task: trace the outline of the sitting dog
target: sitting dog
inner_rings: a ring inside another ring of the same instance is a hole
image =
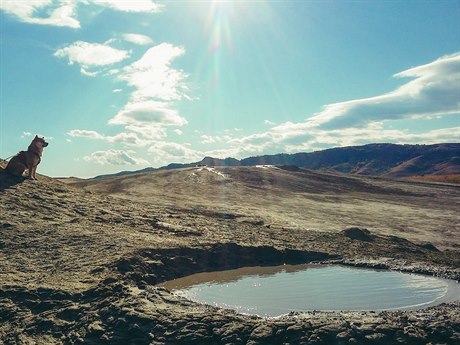
[[[43,152],[44,147],[48,146],[48,143],[42,138],[35,136],[30,145],[29,146],[27,151],[21,151],[9,161],[7,165],[6,170],[10,173],[17,176],[22,176],[25,170],[27,169],[29,178],[36,180],[36,170],[38,165],[41,161],[41,157]]]

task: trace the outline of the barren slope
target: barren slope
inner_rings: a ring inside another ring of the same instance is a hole
[[[118,197],[83,190],[43,176],[37,181],[12,178],[0,168],[0,344],[288,344],[385,344],[395,343],[418,344],[457,344],[460,339],[460,302],[445,304],[418,311],[392,312],[318,312],[296,313],[276,319],[257,318],[187,301],[155,285],[171,279],[199,272],[250,266],[306,263],[314,261],[400,270],[460,280],[460,256],[458,251],[440,251],[431,245],[392,236],[382,236],[372,229],[370,233],[361,229],[325,232],[308,230],[301,225],[310,221],[304,214],[318,216],[318,229],[326,229],[321,224],[339,224],[341,214],[333,210],[343,202],[348,202],[343,214],[355,217],[371,208],[354,210],[355,205],[366,205],[366,200],[396,209],[405,203],[415,209],[425,203],[424,213],[443,211],[443,206],[436,207],[434,201],[456,203],[457,188],[422,184],[407,184],[267,168],[209,170],[204,168],[137,176],[132,179],[85,181],[86,188],[108,193]],[[445,205],[446,214],[452,225],[457,219],[450,213],[454,205]],[[442,242],[455,246],[456,232],[452,232],[453,239],[442,238]]]
[[[169,206],[200,213],[212,212],[232,215],[241,221],[256,222],[288,229],[330,231],[339,231],[348,226],[359,226],[368,228],[375,232],[400,236],[416,241],[430,241],[443,248],[458,248],[460,238],[458,209],[460,205],[460,186],[398,181],[386,179],[318,172],[290,167],[258,166],[260,167],[232,167],[222,168],[198,167],[102,179],[86,180],[74,184],[87,190],[110,195],[123,199],[142,202],[148,205]]]

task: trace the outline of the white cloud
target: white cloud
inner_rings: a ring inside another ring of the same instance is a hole
[[[112,91],[113,93],[117,93],[122,92],[122,89],[113,89]]]
[[[149,36],[138,34],[127,33],[122,35],[123,39],[129,42],[139,45],[148,45],[153,43],[153,41]]]
[[[102,140],[111,143],[121,143],[130,146],[142,147],[148,145],[152,140],[147,140],[140,137],[134,132],[122,132],[118,134],[111,136],[104,135],[92,130],[83,130],[75,129],[68,132],[67,134],[72,137],[88,138],[91,139]]]
[[[21,136],[21,138],[23,138],[32,136],[32,133],[30,132],[24,131]]]
[[[158,163],[163,164],[172,163],[170,162],[180,163],[191,162],[199,160],[204,157],[203,153],[192,149],[186,144],[182,144],[171,142],[162,142],[160,141],[151,146],[148,151],[153,154],[153,160]]]
[[[105,74],[109,75],[109,76],[118,74],[120,71],[119,69],[111,69]]]
[[[70,64],[79,63],[82,67],[82,73],[86,74],[91,73],[85,70],[89,67],[98,67],[110,65],[121,61],[129,57],[129,52],[124,50],[119,50],[103,44],[94,43],[90,43],[82,41],[77,41],[70,45],[55,52],[54,56],[61,58],[67,57]]]
[[[325,106],[324,110],[303,122],[286,122],[272,127],[265,131],[238,137],[228,137],[201,135],[201,143],[217,146],[225,145],[225,149],[210,151],[222,158],[231,153],[237,158],[253,155],[267,153],[310,151],[327,147],[357,145],[373,142],[421,143],[460,142],[460,129],[457,127],[417,132],[412,129],[405,123],[406,129],[389,129],[387,125],[390,121],[394,122],[394,127],[398,127],[398,120],[413,121],[432,121],[437,118],[460,113],[460,67],[460,54],[447,55],[431,63],[409,69],[395,75],[397,78],[410,77],[414,79],[390,93],[374,97],[349,101]],[[265,121],[266,125],[271,125],[271,121]]]
[[[432,130],[427,132],[413,133],[406,129],[402,130],[396,129],[384,129],[377,125],[372,125],[366,128],[354,128],[340,129],[329,131],[319,130],[314,132],[314,139],[309,140],[295,144],[288,144],[283,147],[283,151],[288,152],[292,152],[309,151],[326,147],[352,146],[378,142],[388,142],[400,144],[430,144],[446,142],[458,142],[460,139],[460,131],[457,127]]]
[[[123,69],[123,73],[118,78],[125,81],[136,89],[132,95],[132,101],[142,101],[148,99],[159,99],[167,101],[181,99],[185,97],[186,86],[183,82],[187,76],[183,71],[171,68],[171,62],[176,58],[184,54],[184,48],[174,46],[168,43],[163,43],[148,49],[142,58]]]
[[[277,124],[269,120],[264,120],[264,124],[267,125],[274,125]]]
[[[184,126],[188,121],[178,113],[171,102],[185,97],[184,91],[186,88],[184,84],[185,73],[170,66],[173,60],[184,53],[183,49],[167,43],[163,43],[149,49],[141,58],[130,65],[123,68],[118,77],[119,80],[126,81],[128,85],[136,88],[131,95],[130,100],[113,118],[109,120],[109,124],[123,125],[127,131],[134,132],[141,135],[146,140],[158,140],[166,136],[165,126]]]
[[[89,130],[83,130],[76,129],[69,131],[67,134],[73,137],[82,137],[94,139],[104,139],[104,136],[101,134],[95,131]]]
[[[152,123],[148,123],[140,125],[129,125],[125,126],[126,130],[140,135],[147,144],[164,138],[168,136],[165,129],[163,126]]]
[[[110,149],[106,151],[97,151],[88,156],[85,156],[83,159],[88,162],[94,162],[98,164],[105,165],[149,165],[150,163],[146,160],[141,158],[133,157],[134,151],[127,151]]]
[[[179,129],[175,129],[174,132],[175,133],[180,136],[181,135],[183,134],[183,131]]]
[[[200,136],[201,138],[201,143],[204,144],[209,144],[214,143],[222,140],[219,138],[215,136],[205,135],[205,134]]]
[[[218,135],[208,135],[204,134],[200,136],[201,140],[200,142],[203,144],[210,144],[224,142],[230,142],[232,139],[232,137],[228,135],[222,135],[224,136]]]
[[[180,116],[176,110],[170,108],[170,103],[150,100],[146,101],[126,104],[124,108],[113,118],[109,120],[109,124],[126,125],[142,126],[154,124],[158,126],[181,126],[187,123],[186,119]]]
[[[456,127],[439,129],[422,132],[413,132],[409,129],[388,129],[384,127],[383,122],[375,122],[359,128],[344,128],[329,130],[322,129],[318,127],[312,128],[301,124],[289,123],[274,127],[268,131],[238,138],[234,138],[224,142],[226,148],[206,152],[206,155],[211,155],[215,157],[224,158],[230,155],[236,158],[240,158],[272,152],[273,153],[285,152],[289,153],[310,151],[332,147],[350,146],[359,145],[375,142],[389,142],[403,144],[422,144],[446,142],[460,142],[460,128]]]
[[[127,145],[139,147],[146,146],[149,142],[139,137],[136,133],[128,132],[122,132],[118,134],[113,136],[108,136],[106,137],[109,142],[120,143],[126,144]]]
[[[183,54],[183,49],[164,43],[148,50],[141,59],[121,70],[118,78],[124,80],[135,89],[129,102],[108,123],[125,126],[123,132],[113,136],[106,136],[93,131],[73,130],[68,135],[103,140],[112,143],[121,143],[129,146],[147,147],[153,162],[164,165],[173,162],[191,162],[199,160],[207,155],[222,158],[230,157],[241,158],[253,155],[284,152],[311,151],[328,147],[358,145],[372,142],[419,143],[458,142],[460,138],[460,129],[456,127],[433,130],[418,133],[409,127],[405,129],[392,129],[387,126],[391,119],[397,128],[398,120],[405,119],[420,121],[459,112],[460,72],[458,68],[459,62],[459,54],[444,57],[429,64],[409,69],[395,75],[399,78],[414,78],[394,91],[383,95],[334,104],[326,105],[323,111],[302,122],[287,122],[276,125],[267,119],[264,124],[272,127],[265,131],[245,136],[238,136],[237,130],[223,132],[227,135],[208,135],[198,131],[201,143],[210,145],[213,149],[205,151],[196,151],[188,144],[166,142],[166,126],[183,126],[188,122],[173,107],[173,101],[185,98],[183,84],[186,77],[184,72],[172,68],[171,63],[175,58]],[[109,156],[98,153],[94,159]],[[176,134],[182,134],[181,129],[175,129]],[[176,76],[169,81],[168,75]]]
[[[15,17],[20,21],[25,23],[41,25],[47,25],[61,27],[67,27],[76,29],[80,28],[80,23],[77,17],[77,10],[83,5],[93,4],[104,7],[123,12],[152,13],[160,12],[163,6],[150,0],[52,0],[0,0],[0,9],[9,14]]]
[[[81,67],[80,70],[81,73],[86,76],[91,77],[95,77],[101,72],[96,71],[92,72],[86,70],[85,68]]]
[[[120,125],[124,127],[123,131],[116,135],[106,135],[93,131],[75,129],[66,133],[72,137],[78,137],[94,139],[112,143],[120,143],[129,147],[151,147],[150,151],[157,149],[162,152],[155,154],[156,161],[165,163],[160,158],[197,157],[193,150],[183,145],[167,143],[163,141],[167,136],[166,126],[184,126],[188,121],[175,109],[173,102],[189,97],[185,94],[187,88],[184,81],[187,76],[184,72],[171,67],[172,61],[184,53],[184,49],[167,43],[163,43],[148,49],[140,59],[129,65],[117,70],[112,69],[105,73],[112,75],[117,74],[117,80],[125,81],[128,85],[134,88],[129,101],[108,123],[112,125]],[[129,52],[117,50],[107,45],[114,41],[110,40],[102,44],[93,44],[80,41],[57,51],[55,55],[59,57],[68,57],[70,64],[79,62],[83,74],[94,76],[102,71],[89,72],[86,68],[105,66],[121,61],[128,57]],[[87,160],[98,161],[104,161],[104,157],[112,157],[114,154],[100,153],[96,155],[88,156]],[[123,38],[135,40],[139,43],[148,41],[149,37],[140,35],[126,36]],[[181,135],[182,131],[176,128],[175,133]],[[122,89],[114,89],[113,92],[120,92]]]
[[[67,0],[54,1],[52,0],[37,0],[29,1],[7,0],[2,0],[0,3],[0,9],[11,15],[15,16],[19,21],[31,24],[47,25],[74,28],[80,28],[80,22],[75,18],[77,1]]]
[[[116,10],[128,12],[157,12],[161,11],[162,6],[150,0],[90,0],[92,3],[108,7]]]
[[[414,78],[394,91],[379,96],[326,105],[323,110],[306,122],[311,127],[318,126],[329,129],[364,126],[369,123],[377,121],[417,118],[429,118],[433,116],[460,113],[460,101],[459,97],[460,91],[460,52],[452,55],[445,56],[433,62],[398,73],[394,77],[403,78]]]

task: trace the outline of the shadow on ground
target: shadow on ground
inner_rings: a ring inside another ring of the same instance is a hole
[[[24,177],[19,177],[10,175],[6,170],[1,167],[0,168],[0,192],[2,192],[18,184],[23,182],[25,179]]]

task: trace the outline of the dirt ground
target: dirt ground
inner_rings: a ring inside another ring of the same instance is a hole
[[[281,169],[272,167],[214,169],[202,167],[109,179],[74,181],[70,184],[43,176],[37,181],[13,178],[0,169],[0,344],[330,344],[457,344],[460,340],[460,302],[445,304],[417,311],[369,312],[316,312],[294,313],[275,319],[250,316],[187,301],[156,285],[171,279],[205,271],[212,271],[249,266],[323,262],[415,272],[460,280],[460,264],[458,216],[459,187],[454,185],[396,181],[311,172],[287,167]],[[353,225],[356,229],[343,231]]]

